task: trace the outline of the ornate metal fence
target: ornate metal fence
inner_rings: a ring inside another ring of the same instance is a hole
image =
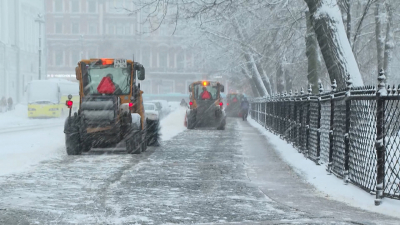
[[[254,99],[251,103],[251,117],[270,131],[280,136],[295,147],[301,153],[306,157],[312,160],[318,165],[327,163],[327,172],[343,179],[345,183],[351,183],[377,196],[374,204],[379,205],[383,197],[388,197],[400,200],[400,84],[397,88],[385,87],[385,79],[384,72],[380,71],[378,79],[379,83],[377,88],[373,86],[353,87],[350,77],[347,81],[347,88],[340,90],[336,90],[336,81],[333,82],[331,91],[325,93],[321,83],[318,95],[311,95],[311,87],[306,94],[303,90],[299,93],[280,94],[267,98]]]

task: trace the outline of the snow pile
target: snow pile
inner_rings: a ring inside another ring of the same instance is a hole
[[[163,141],[168,140],[187,129],[184,125],[184,121],[186,110],[186,108],[182,107],[181,107],[176,110],[172,112],[167,116],[163,119],[161,121],[161,128],[160,132],[161,134],[161,138]]]
[[[22,172],[31,169],[31,166],[36,164],[44,160],[55,158],[60,158],[67,153],[65,153],[65,148],[63,126],[37,130],[2,133],[0,135],[1,142],[0,149],[0,175],[4,175],[13,173]]]
[[[383,204],[379,206],[375,206],[374,203],[375,195],[372,195],[357,187],[351,184],[345,185],[342,180],[333,175],[328,175],[325,166],[318,166],[311,160],[307,159],[289,144],[265,129],[264,127],[249,117],[248,121],[250,125],[256,128],[276,147],[275,150],[279,153],[281,158],[291,166],[296,173],[305,178],[306,181],[316,187],[321,192],[317,193],[324,197],[328,195],[335,200],[341,201],[352,206],[361,208],[370,211],[384,214],[392,216],[399,217],[400,207],[400,201],[392,199],[386,198],[383,199]]]

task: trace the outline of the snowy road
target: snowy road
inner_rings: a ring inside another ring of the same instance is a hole
[[[230,117],[225,131],[211,130],[186,130],[169,140],[163,142],[161,147],[156,148],[152,147],[140,155],[112,154],[90,154],[78,156],[65,156],[58,158],[53,158],[36,165],[33,171],[0,177],[0,224],[124,224],[207,223],[290,224],[294,223],[325,224],[398,224],[398,219],[367,212],[315,195],[312,187],[307,184],[278,157],[270,143],[247,123]]]

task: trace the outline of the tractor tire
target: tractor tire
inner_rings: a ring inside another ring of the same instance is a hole
[[[68,155],[80,155],[82,152],[80,144],[80,138],[79,133],[75,133],[71,134],[65,134],[66,146],[66,151]]]
[[[187,116],[187,128],[189,129],[193,129],[195,128],[196,118],[194,115],[191,115]]]
[[[140,142],[141,138],[137,137],[139,136],[137,132],[138,131],[132,130],[130,135],[129,136],[126,140],[125,142],[126,146],[126,149],[127,153],[132,154],[140,154],[142,149],[141,147],[141,143]]]
[[[146,134],[147,133],[143,132],[141,140],[141,145],[140,149],[141,147],[141,152],[145,152],[147,149],[147,141]]]
[[[159,142],[160,132],[159,134],[160,128],[160,124],[159,120],[148,120],[147,118],[146,123],[146,133],[145,135],[146,145],[151,146],[159,146]]]
[[[223,119],[220,124],[217,128],[217,130],[225,130],[226,120],[227,119]]]

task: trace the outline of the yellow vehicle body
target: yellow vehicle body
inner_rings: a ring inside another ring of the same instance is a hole
[[[30,82],[27,86],[26,93],[28,105],[27,112],[28,118],[53,118],[60,117],[61,113],[60,102],[60,89],[57,83],[49,80],[35,80]]]
[[[60,106],[59,104],[28,104],[28,118],[55,118],[60,117],[61,113]]]

